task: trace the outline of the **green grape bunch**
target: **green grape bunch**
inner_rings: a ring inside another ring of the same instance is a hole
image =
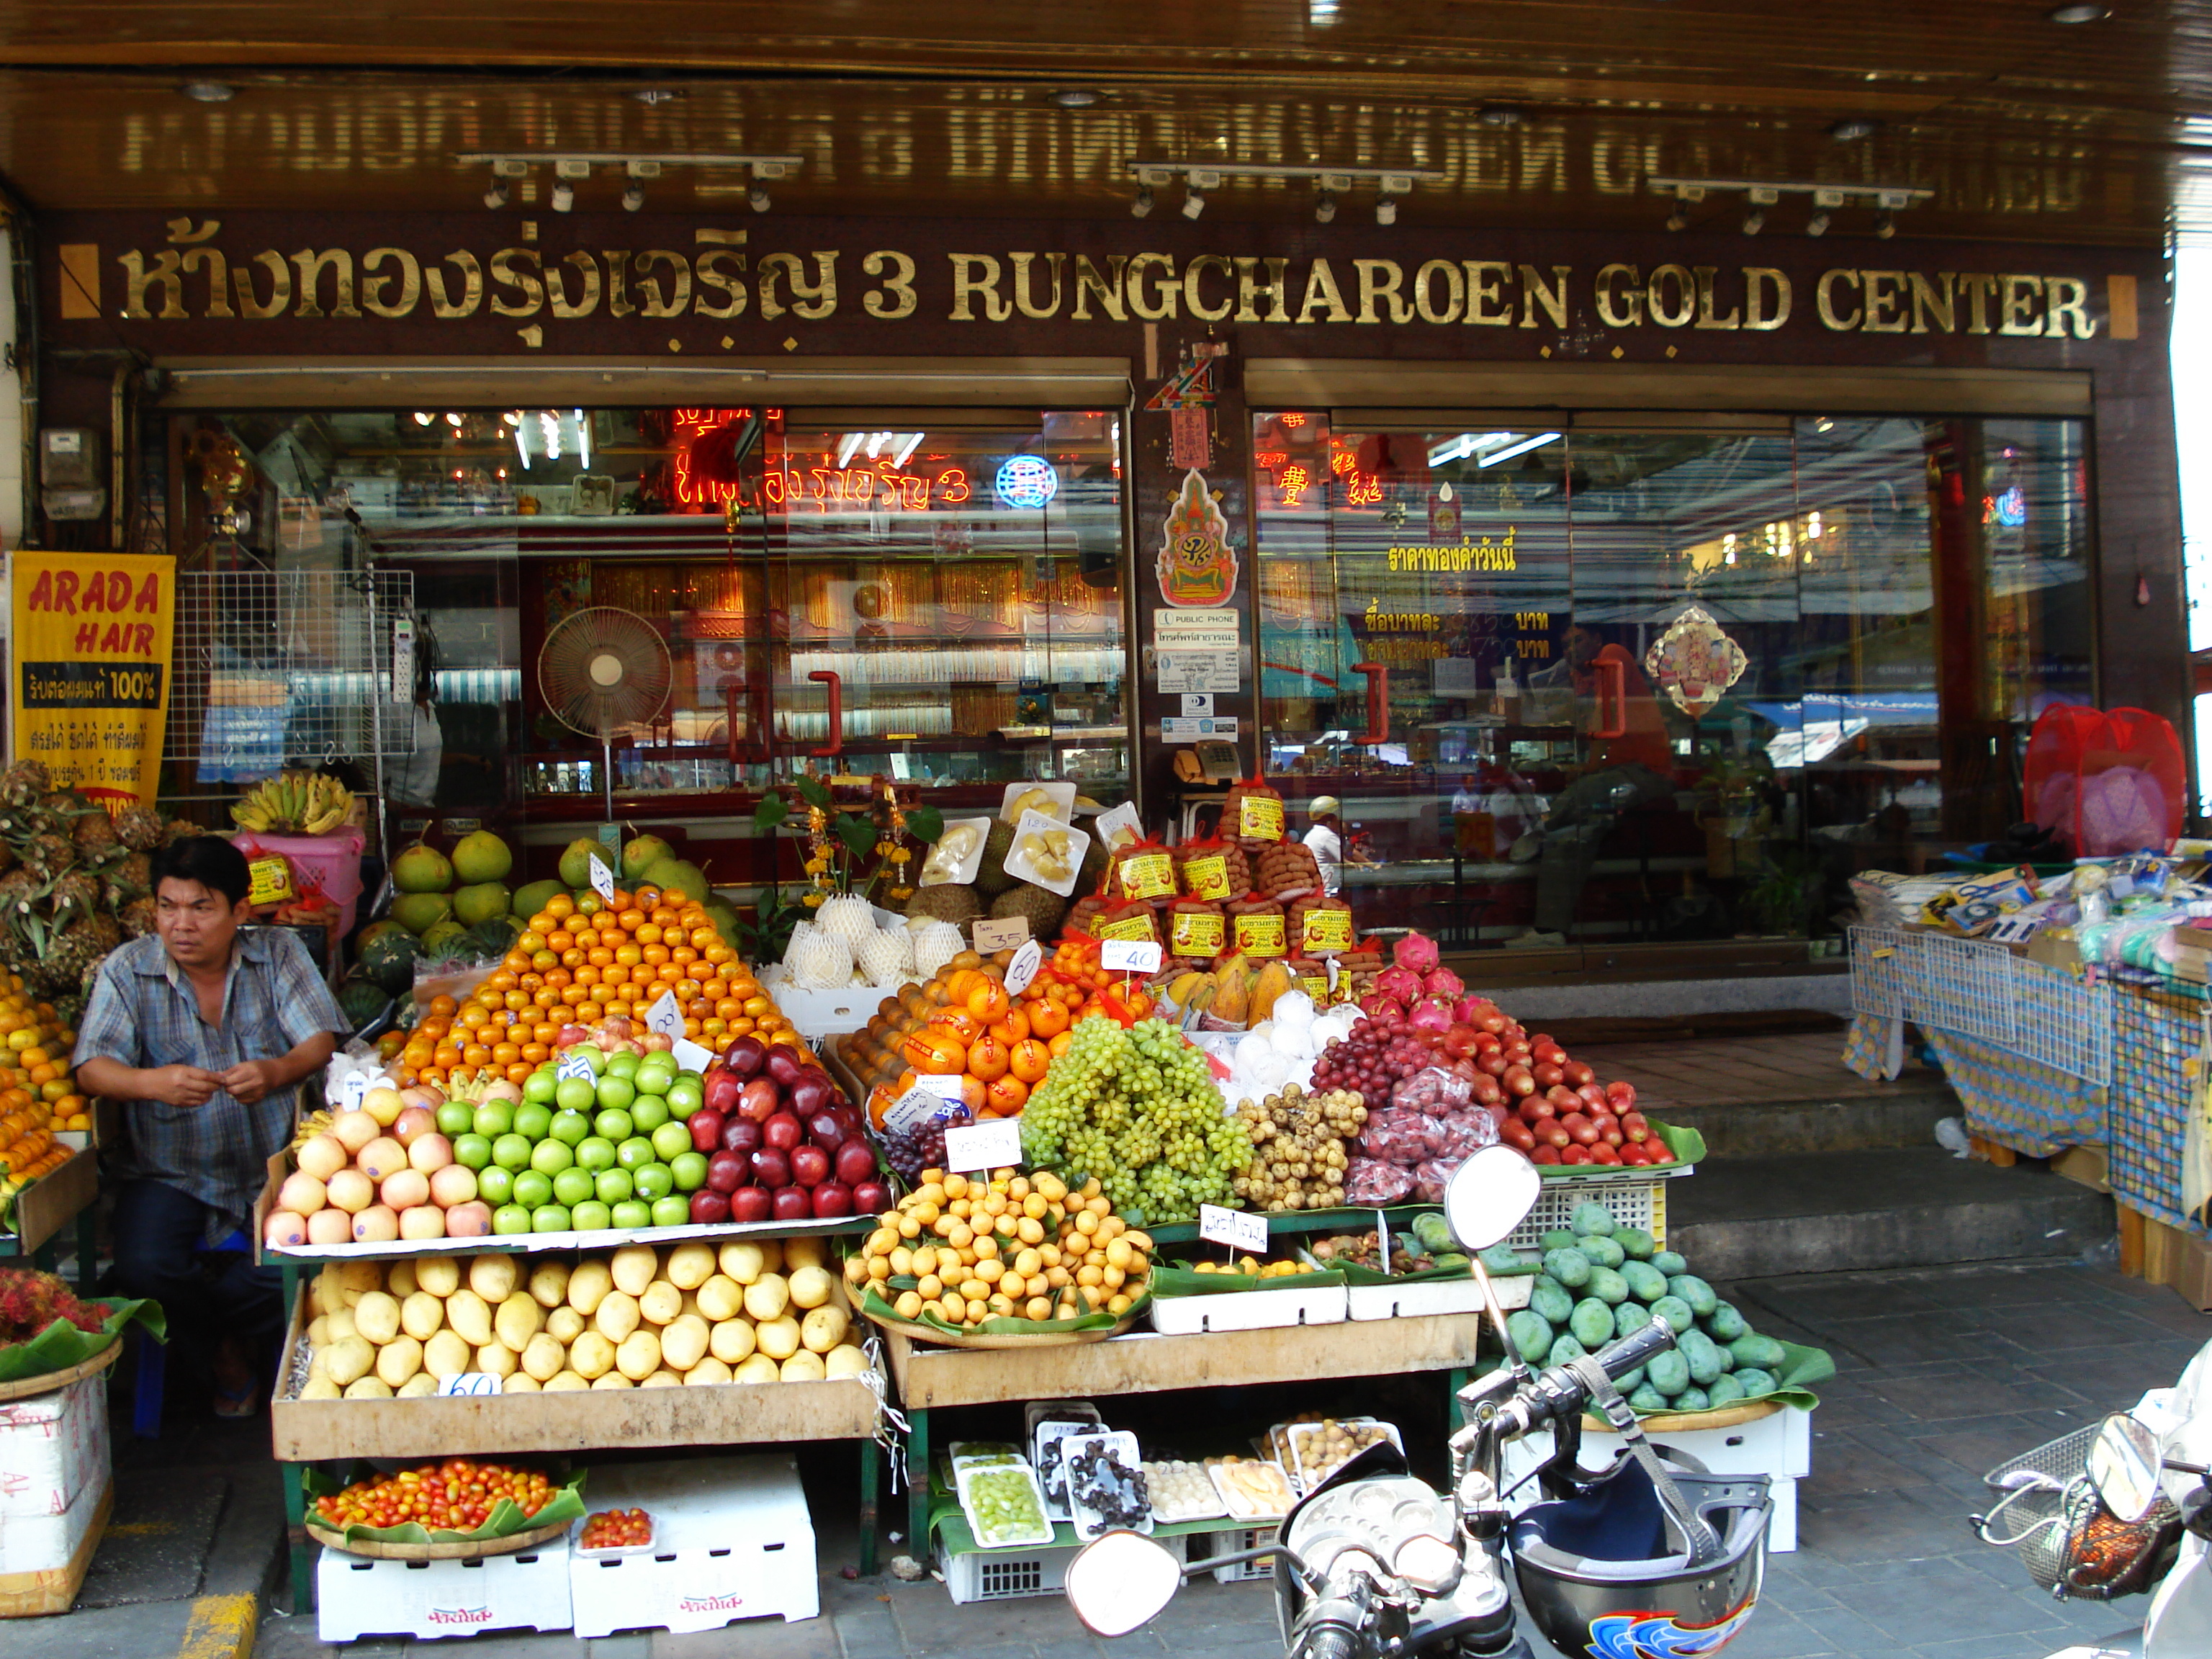
[[[1071,1043],[1030,1096],[1020,1118],[1024,1158],[1033,1167],[1063,1168],[1078,1180],[1094,1176],[1120,1214],[1151,1225],[1194,1219],[1200,1204],[1234,1205],[1234,1179],[1249,1163],[1252,1145],[1240,1122],[1228,1112],[1205,1057],[1173,1024],[1151,1018],[1126,1029],[1103,1014],[1093,1014],[1074,1027]]]

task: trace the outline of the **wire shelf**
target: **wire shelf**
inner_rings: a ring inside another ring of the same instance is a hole
[[[1881,927],[1856,927],[1850,930],[1853,1009],[1856,1013],[1879,1018],[1905,1018],[1924,1027],[1966,1036],[2101,1087],[2112,1082],[2116,1038],[2116,994],[2109,984],[2089,985],[2062,969],[2021,958],[2002,944]]]
[[[200,782],[250,781],[273,775],[289,764],[313,765],[337,759],[404,759],[413,750],[413,672],[403,662],[395,684],[394,623],[413,614],[413,576],[409,572],[312,570],[189,573],[180,576],[176,611],[174,665],[165,760],[196,769]]]

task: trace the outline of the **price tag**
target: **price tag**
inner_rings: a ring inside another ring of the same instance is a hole
[[[339,1094],[339,1106],[341,1109],[353,1109],[361,1107],[369,1086],[369,1079],[366,1072],[356,1071],[348,1073],[341,1085]]]
[[[973,924],[973,947],[979,955],[989,956],[1003,950],[1013,950],[1027,943],[1031,936],[1027,917],[1017,916],[1001,920],[979,920]]]
[[[648,1030],[674,1037],[684,1036],[684,1020],[681,1010],[672,992],[665,990],[647,1010],[644,1018]]]
[[[1101,944],[1101,963],[1105,971],[1150,974],[1158,969],[1162,958],[1161,947],[1156,940],[1108,939]]]
[[[1043,957],[1041,945],[1033,939],[1017,951],[1006,970],[1003,984],[1009,996],[1018,996],[1034,979],[1042,963]]]
[[[494,1374],[477,1372],[465,1372],[448,1376],[440,1379],[437,1393],[441,1397],[496,1395],[501,1393],[501,1379]]]
[[[964,1079],[961,1074],[939,1074],[918,1075],[915,1087],[918,1091],[926,1091],[941,1102],[958,1103],[964,1100]]]
[[[587,1060],[573,1050],[559,1062],[556,1070],[556,1079],[581,1079],[586,1080],[594,1080],[594,1074]]]
[[[1268,1248],[1268,1231],[1265,1215],[1201,1203],[1198,1225],[1200,1238],[1254,1255],[1264,1255]]]
[[[612,870],[596,854],[591,854],[589,860],[590,884],[604,902],[611,903],[615,890],[615,882]]]
[[[939,1117],[944,1102],[931,1091],[918,1086],[910,1090],[886,1109],[883,1121],[884,1131],[890,1134],[903,1134],[911,1133]]]
[[[1018,1165],[1021,1160],[1019,1127],[1017,1120],[1000,1119],[969,1126],[952,1126],[945,1131],[947,1170],[957,1173]]]
[[[672,1045],[672,1054],[683,1070],[703,1073],[715,1058],[714,1050],[679,1036]]]

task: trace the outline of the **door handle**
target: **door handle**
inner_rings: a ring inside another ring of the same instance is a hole
[[[1619,661],[1599,660],[1594,664],[1597,693],[1597,722],[1590,735],[1598,739],[1619,738],[1626,735],[1626,664]]]
[[[824,684],[827,690],[829,740],[826,746],[811,750],[811,754],[817,757],[829,757],[840,755],[842,745],[842,678],[836,671],[817,670],[809,674],[810,680]]]
[[[1352,664],[1353,672],[1367,677],[1367,732],[1355,741],[1361,745],[1374,745],[1387,742],[1389,721],[1389,666],[1374,661]]]

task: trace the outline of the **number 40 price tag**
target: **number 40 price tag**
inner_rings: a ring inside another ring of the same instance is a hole
[[[1198,1226],[1200,1238],[1253,1255],[1264,1255],[1268,1248],[1268,1227],[1265,1215],[1201,1204]]]

